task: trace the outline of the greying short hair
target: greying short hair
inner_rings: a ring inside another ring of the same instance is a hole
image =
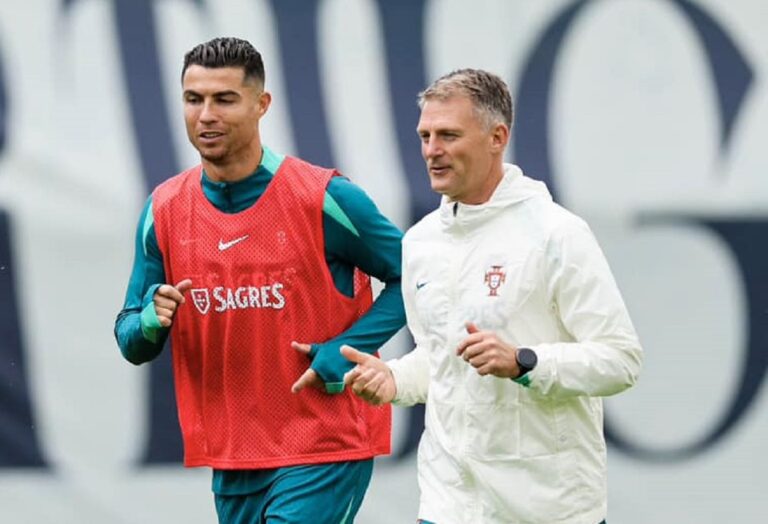
[[[426,89],[418,94],[418,105],[422,109],[425,102],[431,99],[444,100],[457,95],[467,96],[472,102],[479,116],[488,128],[498,123],[504,123],[511,129],[513,118],[513,102],[508,86],[499,76],[483,70],[466,68],[453,71],[437,79]]]
[[[198,65],[208,68],[238,67],[244,69],[244,80],[257,80],[263,87],[265,80],[265,71],[261,55],[248,41],[233,37],[219,37],[197,45],[185,54],[182,72],[182,81],[187,68],[192,65]]]

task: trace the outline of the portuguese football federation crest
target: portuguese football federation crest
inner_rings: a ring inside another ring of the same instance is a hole
[[[484,281],[489,286],[489,296],[498,296],[498,289],[505,281],[505,273],[503,270],[503,266],[497,265],[492,265],[490,269],[486,272]]]
[[[209,296],[208,289],[203,288],[199,289],[195,289],[191,290],[191,295],[195,306],[201,314],[205,315],[208,311],[210,307],[210,300]]]

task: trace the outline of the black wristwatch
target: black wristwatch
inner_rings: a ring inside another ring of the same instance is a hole
[[[521,347],[517,349],[516,360],[518,367],[520,371],[519,375],[514,378],[519,378],[535,368],[538,360],[536,353],[530,348]]]

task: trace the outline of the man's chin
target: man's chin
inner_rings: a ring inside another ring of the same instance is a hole
[[[206,161],[211,163],[216,164],[222,163],[226,156],[224,153],[219,153],[207,152],[198,150],[202,159]]]
[[[450,190],[449,184],[447,184],[443,181],[439,180],[436,180],[433,178],[430,179],[431,185],[431,189],[435,192],[439,194],[444,195],[449,194]]]

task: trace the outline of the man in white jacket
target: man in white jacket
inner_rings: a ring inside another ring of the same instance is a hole
[[[418,451],[421,522],[440,524],[598,524],[606,518],[606,448],[604,439],[602,397],[618,393],[635,384],[643,356],[635,330],[601,249],[584,221],[553,202],[545,184],[524,176],[519,167],[502,162],[512,123],[512,100],[505,82],[486,71],[465,69],[445,75],[420,94],[421,118],[417,126],[432,188],[443,196],[440,207],[411,228],[404,237],[402,287],[408,323],[417,346],[410,354],[386,363],[345,346],[341,351],[358,365],[344,378],[357,394],[375,404],[390,402],[406,406],[426,402],[425,428]]]

